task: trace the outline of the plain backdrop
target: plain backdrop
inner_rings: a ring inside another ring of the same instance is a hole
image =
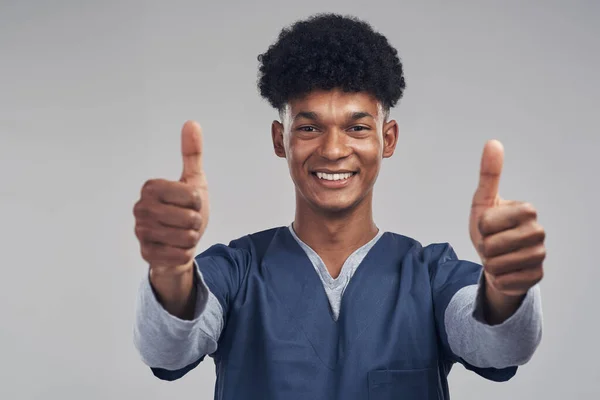
[[[362,17],[389,38],[404,62],[407,84],[404,98],[391,114],[400,123],[400,140],[394,158],[385,161],[375,192],[375,217],[380,227],[416,238],[423,243],[449,241],[463,259],[478,260],[468,237],[467,220],[484,141],[494,137],[504,142],[506,153],[501,196],[533,203],[547,232],[546,276],[542,284],[545,326],[543,342],[535,356],[508,384],[491,383],[457,365],[449,375],[453,399],[600,399],[599,345],[600,315],[596,305],[600,266],[597,260],[599,205],[600,2],[596,1],[317,1],[96,1],[0,1],[0,244],[0,399],[213,399],[214,365],[210,358],[180,381],[169,383],[156,379],[139,359],[132,342],[135,296],[146,271],[135,235],[132,209],[144,181],[151,178],[178,179],[181,171],[180,128],[187,118],[199,121],[204,127],[206,172],[209,180],[212,211],[210,224],[197,252],[216,242],[225,242],[251,232],[292,222],[294,192],[285,162],[273,155],[269,127],[276,114],[259,96],[256,87],[257,55],[265,51],[284,26],[318,12],[332,11]]]

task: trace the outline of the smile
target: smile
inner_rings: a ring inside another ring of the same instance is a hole
[[[322,180],[333,181],[345,180],[350,178],[351,177],[355,174],[354,172],[338,173],[331,173],[317,172],[315,173],[318,178]]]
[[[332,171],[324,172],[320,171],[318,172],[314,172],[311,174],[315,180],[318,185],[324,188],[329,189],[342,189],[348,187],[354,180],[358,172],[347,172],[349,171],[337,172],[337,173]]]

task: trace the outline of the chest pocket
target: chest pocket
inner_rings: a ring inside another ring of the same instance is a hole
[[[439,400],[438,391],[438,372],[436,368],[430,368],[426,369],[402,370],[376,370],[368,372],[369,396],[369,400]]]

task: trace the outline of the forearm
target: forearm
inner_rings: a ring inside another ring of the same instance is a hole
[[[483,275],[484,284],[481,286],[482,296],[480,297],[483,301],[481,305],[482,307],[482,318],[490,325],[498,325],[502,323],[512,316],[519,308],[526,295],[514,296],[508,296],[499,292],[485,279],[485,275]]]
[[[197,297],[197,289],[193,259],[187,266],[183,266],[179,271],[172,269],[161,270],[156,268],[150,268],[149,278],[154,293],[158,301],[164,308],[168,312],[172,315],[184,320],[191,320],[194,316]]]

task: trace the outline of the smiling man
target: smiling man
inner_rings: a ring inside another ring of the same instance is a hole
[[[271,127],[275,155],[286,160],[296,191],[296,211],[292,224],[253,233],[225,244],[215,244],[197,256],[194,250],[208,224],[209,208],[207,181],[202,165],[202,135],[197,123],[188,121],[182,129],[183,172],[180,181],[148,180],[134,209],[142,256],[149,263],[149,273],[140,288],[133,340],[143,360],[160,380],[179,380],[209,355],[216,364],[215,399],[324,399],[449,399],[447,376],[455,362],[489,380],[507,381],[531,358],[541,339],[541,301],[538,283],[543,276],[544,234],[531,204],[501,199],[498,192],[503,159],[503,145],[493,140],[485,144],[480,167],[480,181],[473,197],[469,225],[471,238],[482,264],[459,259],[448,242],[426,245],[401,234],[381,231],[373,219],[373,190],[383,159],[393,155],[398,139],[398,124],[388,116],[405,91],[403,68],[394,48],[364,21],[326,13],[301,21],[282,31],[277,42],[261,55],[259,90],[281,116]]]

